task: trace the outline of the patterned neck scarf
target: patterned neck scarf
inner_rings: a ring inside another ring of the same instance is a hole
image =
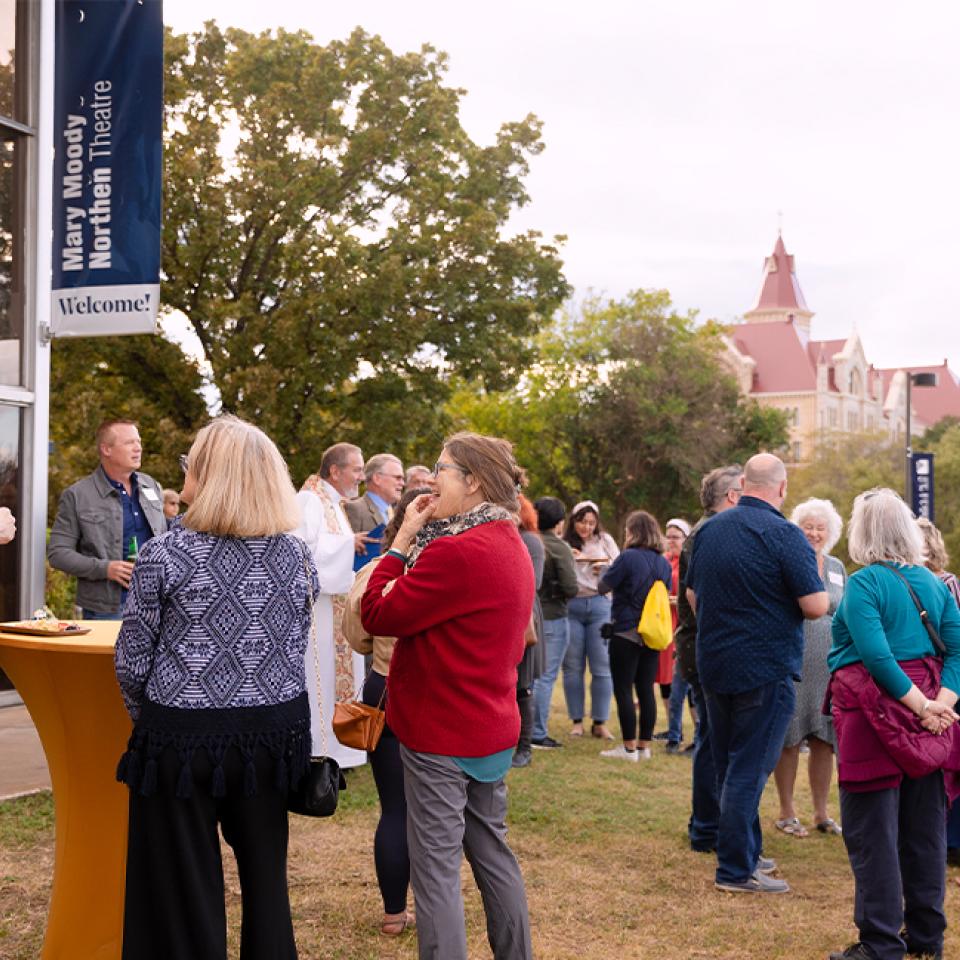
[[[484,501],[464,513],[440,519],[428,521],[418,533],[415,542],[408,555],[408,567],[412,567],[419,556],[427,546],[435,540],[443,537],[456,535],[485,523],[507,520],[514,524],[514,517],[504,508]]]

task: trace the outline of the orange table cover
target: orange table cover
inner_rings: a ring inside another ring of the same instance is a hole
[[[115,621],[86,621],[92,633],[76,638],[43,638],[0,633],[0,664],[22,697],[36,727],[45,752],[53,789],[56,819],[55,866],[43,953],[42,960],[119,960],[121,955],[128,806],[127,788],[115,780],[116,767],[132,728],[114,676],[113,651],[120,624]]]

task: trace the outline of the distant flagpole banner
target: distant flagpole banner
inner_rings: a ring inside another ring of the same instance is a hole
[[[163,96],[163,29],[162,0],[56,0],[55,61],[52,312],[51,335],[60,337],[149,333],[156,332],[160,290],[161,199]]]

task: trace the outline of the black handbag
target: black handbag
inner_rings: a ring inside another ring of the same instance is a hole
[[[328,817],[334,814],[337,808],[340,790],[346,789],[346,781],[337,761],[327,756],[311,757],[308,769],[296,786],[291,788],[288,794],[287,807],[289,812],[312,817]],[[323,712],[322,686],[314,606],[316,602],[310,590],[311,637],[314,651],[314,662],[317,679],[317,694],[322,742],[322,750],[326,753],[327,743]],[[304,565],[308,586],[311,582],[309,565],[305,551]]]
[[[337,807],[340,789],[346,789],[346,782],[337,762],[329,757],[311,758],[309,767],[297,787],[291,790],[288,797],[287,807],[289,812],[312,817],[327,817],[334,814]]]

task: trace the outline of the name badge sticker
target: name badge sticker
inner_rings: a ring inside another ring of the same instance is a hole
[[[141,491],[146,498],[150,500],[155,502],[159,502],[159,499],[155,491],[149,488],[141,488]]]
[[[828,577],[831,583],[839,586],[843,586],[844,580],[843,575],[835,571],[828,571]]]

